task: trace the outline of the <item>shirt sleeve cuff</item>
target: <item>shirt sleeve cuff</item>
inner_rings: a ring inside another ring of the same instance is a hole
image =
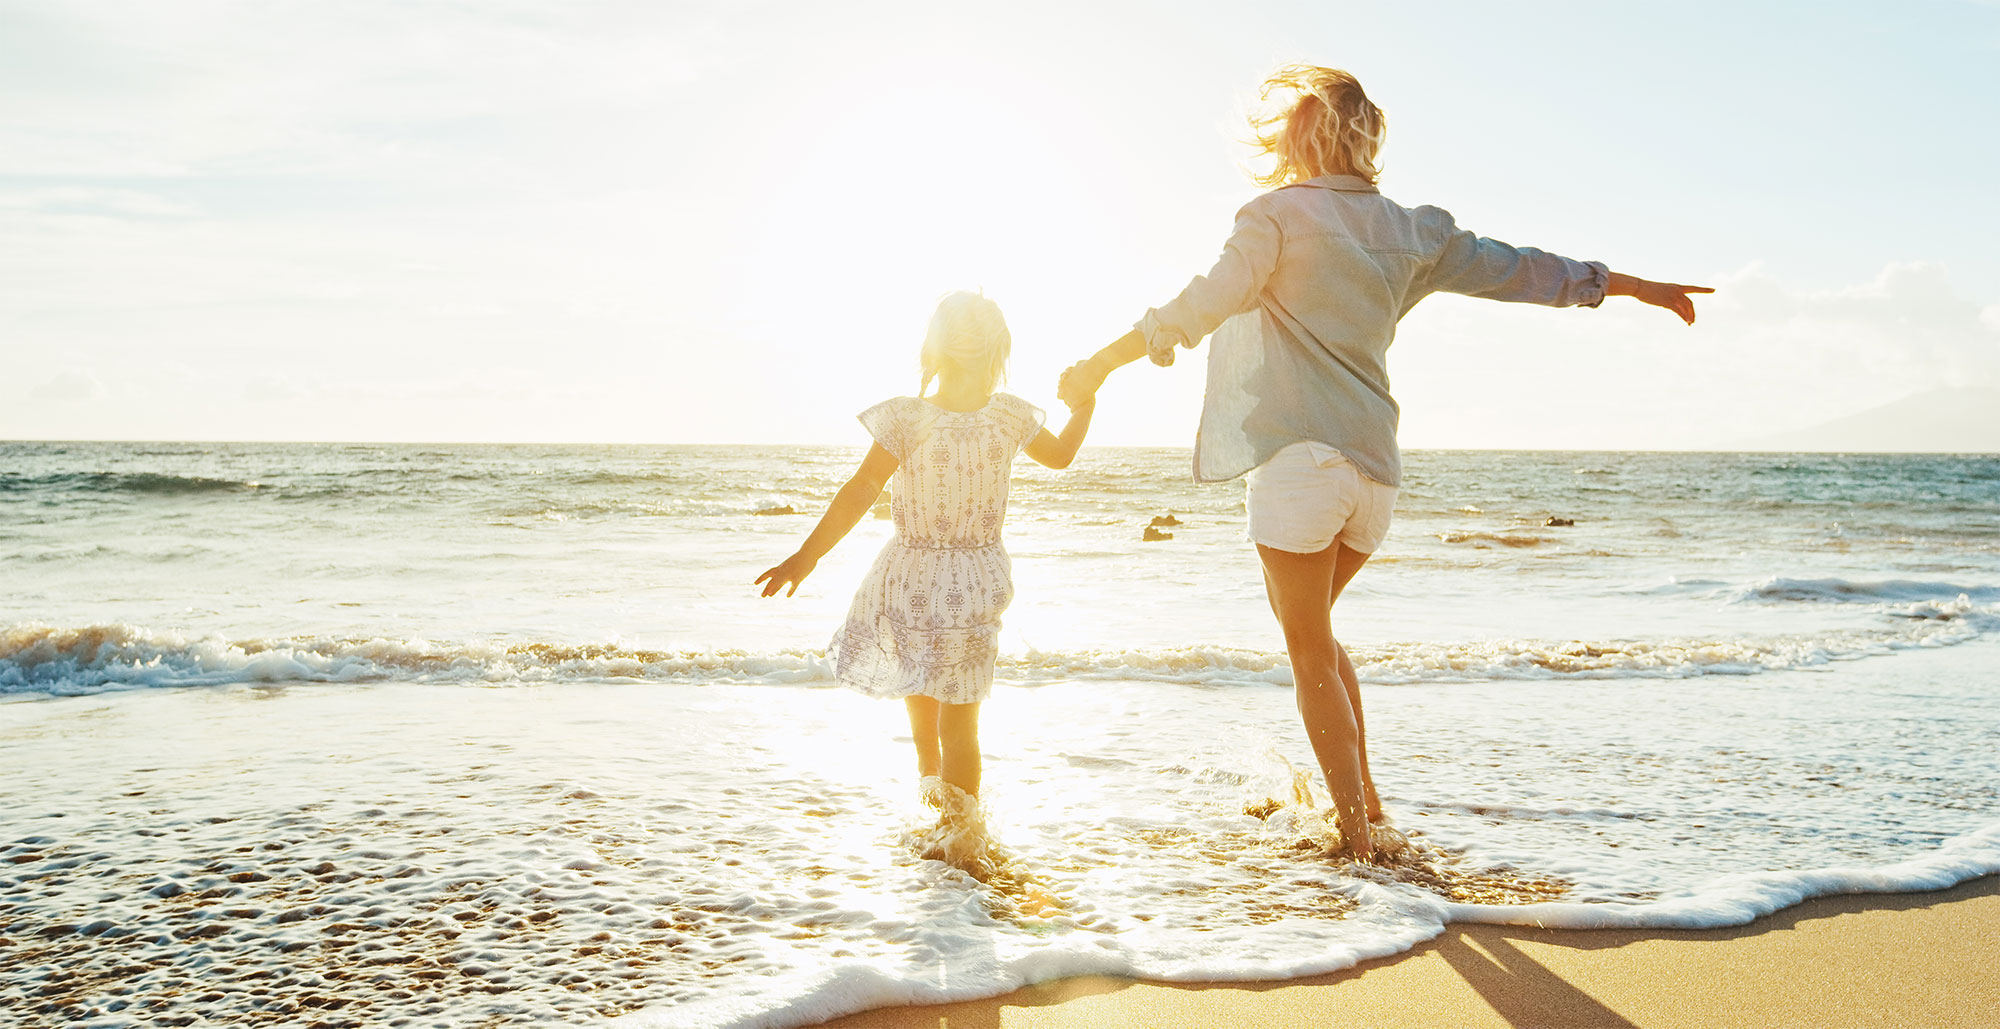
[[[1579,285],[1576,295],[1577,299],[1575,306],[1594,308],[1599,306],[1605,298],[1609,274],[1608,266],[1601,262],[1590,261],[1582,263],[1591,273],[1590,277]]]
[[[1172,365],[1175,357],[1174,351],[1176,347],[1191,348],[1196,344],[1183,332],[1161,320],[1159,309],[1153,308],[1148,310],[1135,327],[1143,336],[1147,345],[1149,356],[1153,363],[1163,367]]]

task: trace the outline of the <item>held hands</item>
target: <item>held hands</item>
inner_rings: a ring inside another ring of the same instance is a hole
[[[788,597],[794,595],[799,585],[816,568],[817,560],[806,558],[802,553],[795,553],[779,564],[761,574],[752,584],[763,584],[762,597],[771,597],[784,588]]]
[[[1074,411],[1094,404],[1096,391],[1102,386],[1105,377],[1089,359],[1077,363],[1060,374],[1057,389],[1058,398]]]

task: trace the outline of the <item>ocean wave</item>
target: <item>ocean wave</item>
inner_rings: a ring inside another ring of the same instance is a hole
[[[525,503],[510,503],[491,512],[498,524],[541,521],[561,522],[614,518],[698,518],[737,519],[760,516],[816,516],[825,508],[825,498],[805,498],[770,495],[753,499],[705,500],[699,497],[654,499],[640,498],[613,498],[601,500],[587,500],[571,498],[538,499]]]
[[[1447,544],[1471,544],[1476,547],[1487,547],[1495,544],[1513,548],[1532,547],[1554,542],[1554,538],[1542,536],[1455,530],[1436,532],[1436,538]]]
[[[631,680],[739,681],[780,683],[830,680],[831,667],[820,654],[801,650],[756,654],[739,651],[674,652],[627,649],[613,644],[471,643],[321,637],[231,641],[218,636],[191,637],[121,624],[63,628],[31,623],[0,630],[0,693],[82,694],[129,688],[218,685],[236,683],[413,681],[436,682],[593,682]]]
[[[187,636],[120,624],[70,628],[28,623],[0,629],[0,694],[78,695],[125,689],[271,683],[348,683],[386,681],[518,684],[632,681],[775,684],[831,684],[834,670],[823,652],[797,649],[758,652],[735,650],[672,651],[631,648],[611,643],[562,644],[305,637],[272,640]],[[1571,641],[1513,640],[1390,643],[1349,648],[1365,682],[1407,685],[1505,680],[1660,678],[1757,674],[1966,642],[2000,626],[2000,615],[1965,604],[1937,605],[1932,617],[1909,619],[1889,627],[1750,638]],[[995,673],[1001,682],[1029,686],[1075,680],[1120,680],[1218,687],[1292,684],[1290,665],[1284,653],[1209,645],[1115,650],[1030,651],[1001,656]]]
[[[37,476],[0,474],[0,493],[45,491],[52,492],[114,494],[180,495],[259,490],[262,483],[236,479],[154,473],[72,472]]]
[[[1724,580],[1674,576],[1662,582],[1629,590],[1633,595],[1648,596],[1710,595],[1720,595],[1730,584]]]
[[[1774,577],[1739,591],[1732,599],[1739,601],[1773,603],[1799,602],[1857,604],[1946,604],[1962,600],[1971,603],[1989,603],[2000,600],[2000,587],[1971,585],[1919,580],[1854,581],[1840,578],[1801,579]]]

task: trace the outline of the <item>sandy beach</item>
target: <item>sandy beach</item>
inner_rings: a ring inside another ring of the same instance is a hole
[[[1435,940],[1422,918],[1453,918],[1418,888],[1337,881],[1337,869],[1249,837],[1230,850],[1165,821],[1098,833],[1087,811],[1128,808],[1102,770],[1076,771],[1084,740],[1047,736],[1079,709],[1070,733],[1100,737],[1112,711],[1159,699],[1154,685],[1095,683],[1021,690],[993,721],[1005,832],[1075,907],[1062,920],[1023,918],[989,906],[994,898],[901,844],[900,752],[870,745],[870,706],[837,690],[801,689],[767,705],[768,685],[575,684],[546,688],[391,682],[132,691],[0,705],[0,791],[17,798],[0,817],[1,1004],[33,1026],[190,1024],[372,1026],[570,1024],[629,1014],[635,1026],[789,1026],[848,1010],[846,1025],[947,1026],[1318,1024],[1334,1016],[1363,1025],[1984,1025],[2000,1002],[1989,968],[2000,958],[2000,877],[1988,875],[1940,892],[1841,895],[1790,906],[1744,927],[1698,931],[1543,929],[1451,922]],[[1976,832],[1915,862],[1847,873],[1855,885],[1947,881],[1992,865]],[[1183,959],[1180,986],[1084,975],[1005,993],[1030,978],[1172,966],[1140,948],[1209,946],[1230,948]],[[1657,916],[1721,920],[1745,904],[1776,905],[1789,880],[1780,874],[1757,891],[1735,887]],[[781,747],[786,733],[849,742],[838,767]],[[953,992],[979,1001],[866,1011],[868,1005]],[[1343,955],[1377,958],[1329,975],[1296,965]],[[1272,967],[1285,979],[1186,986],[1204,976],[1257,975]],[[1594,905],[1550,905],[1550,922],[1593,914]],[[1313,897],[1343,899],[1338,910],[1300,906]],[[1226,845],[1246,815],[1211,831]],[[733,741],[728,762],[704,738]]]
[[[824,1024],[843,1027],[923,1027],[927,1029],[1348,1024],[1373,1026],[1552,1027],[1694,1026],[1989,1026],[2000,1009],[2000,981],[1990,971],[2000,960],[2000,875],[1929,893],[1819,898],[1739,928],[1697,931],[1565,931],[1489,925],[1452,925],[1438,938],[1398,957],[1364,963],[1345,972],[1280,982],[1173,984],[1088,976],[1046,983],[983,1001],[874,1010]]]

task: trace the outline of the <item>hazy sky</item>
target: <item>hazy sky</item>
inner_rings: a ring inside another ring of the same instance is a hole
[[[1052,408],[1054,375],[1208,268],[1251,185],[1242,117],[1267,70],[1297,59],[1352,69],[1390,118],[1383,191],[1406,204],[1437,203],[1480,232],[1653,277],[1716,285],[1695,329],[1626,300],[1582,312],[1434,297],[1406,321],[1390,361],[1409,446],[1671,447],[1711,445],[1797,427],[1940,386],[2000,386],[2000,5],[1990,2],[1601,4],[1117,3],[908,4],[707,2],[0,0],[0,438],[356,439],[860,442],[853,411],[916,386],[916,344],[938,294],[980,287],[1002,304],[1016,334],[1011,389]],[[1094,442],[1188,443],[1199,404],[1201,360],[1133,369],[1107,388]]]

